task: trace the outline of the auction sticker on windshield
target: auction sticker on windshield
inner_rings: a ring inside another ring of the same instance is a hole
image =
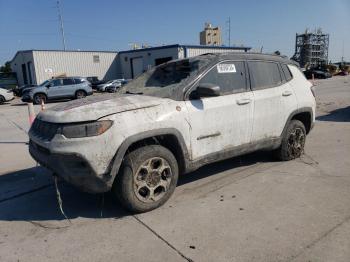
[[[218,73],[236,73],[236,69],[234,64],[219,64],[218,63],[217,68]]]

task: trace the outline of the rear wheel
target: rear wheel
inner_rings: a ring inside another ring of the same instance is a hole
[[[78,90],[75,95],[76,99],[78,99],[85,98],[87,94],[86,93],[86,92],[82,90]]]
[[[306,137],[306,132],[304,124],[301,121],[297,120],[291,120],[282,139],[281,147],[276,150],[276,156],[281,160],[286,161],[291,160],[297,158],[301,156],[304,150],[304,148]]]
[[[176,159],[172,153],[167,149],[158,145],[152,145],[139,148],[126,155],[120,170],[116,177],[112,190],[113,194],[115,194],[122,205],[127,209],[133,212],[146,212],[161,206],[168,200],[175,190],[178,178],[178,167]]]
[[[6,103],[5,102],[6,100],[4,96],[0,95],[0,104]]]
[[[41,93],[34,95],[34,96],[33,100],[34,104],[41,104],[42,102],[46,103],[47,99],[46,95],[44,94],[40,94]]]

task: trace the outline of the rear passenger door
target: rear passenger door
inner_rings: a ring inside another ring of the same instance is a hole
[[[286,123],[288,119],[292,112],[298,108],[298,103],[297,96],[293,87],[293,77],[292,73],[287,64],[280,64],[282,73],[283,83],[279,89],[281,94],[281,106],[283,109],[284,114],[283,115],[282,123]]]
[[[211,155],[215,158],[215,153],[231,149],[237,146],[251,142],[250,141],[253,119],[253,98],[252,93],[247,87],[247,76],[246,63],[242,61],[225,61],[216,65],[207,72],[195,85],[193,91],[200,84],[211,84],[220,86],[220,96],[196,98],[185,102],[188,112],[188,121],[190,128],[191,150],[191,159],[196,160]]]
[[[283,86],[287,83],[283,83],[279,65],[280,64],[276,62],[262,61],[248,61],[249,72],[250,76],[251,89],[253,90],[254,100],[254,116],[252,136],[252,142],[255,142],[270,139],[274,137],[279,137],[284,126],[283,119],[284,121],[284,109],[282,105],[282,94],[289,86]]]
[[[63,79],[63,84],[61,88],[61,93],[62,97],[74,97],[75,95],[75,84],[74,79],[70,78],[65,78],[67,79]]]

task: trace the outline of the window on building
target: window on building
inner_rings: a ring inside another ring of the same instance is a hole
[[[100,62],[100,58],[99,55],[93,55],[93,62],[95,63],[99,63]]]
[[[221,95],[225,95],[234,93],[238,93],[246,91],[246,74],[245,69],[244,62],[240,61],[227,61],[229,62],[224,62],[217,65],[210,70],[198,83],[202,83],[218,85],[220,88]]]
[[[73,79],[67,78],[68,79],[63,79],[63,85],[74,85],[75,84]]]
[[[258,90],[273,87],[278,85],[282,83],[282,81],[279,69],[277,63],[272,62],[254,61],[249,61],[248,64],[250,73],[251,85],[253,90]]]
[[[290,81],[293,77],[287,65],[286,64],[282,64],[282,66],[281,64],[282,70],[284,74],[287,81]]]

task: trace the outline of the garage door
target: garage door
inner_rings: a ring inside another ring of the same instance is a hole
[[[142,57],[138,57],[136,58],[132,58],[131,61],[132,77],[133,78],[135,78],[141,74],[142,74],[144,69],[143,64],[143,59]]]

